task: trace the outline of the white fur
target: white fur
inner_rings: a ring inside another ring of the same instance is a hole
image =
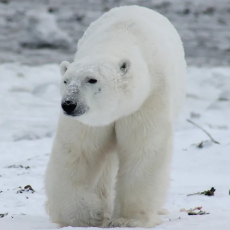
[[[113,9],[91,24],[79,42],[77,52],[73,63],[63,62],[60,68],[63,76],[61,80],[61,93],[64,99],[75,100],[81,107],[81,115],[72,117],[64,115],[61,111],[57,133],[46,174],[45,186],[48,199],[47,208],[52,221],[64,226],[151,227],[161,223],[158,214],[164,203],[169,183],[169,174],[173,145],[173,124],[184,96],[184,78],[186,65],[183,48],[179,35],[167,19],[154,11],[139,6],[127,6]],[[96,84],[88,84],[89,77],[97,80]],[[116,175],[117,181],[115,190],[116,194],[115,200],[114,188]],[[125,62],[125,69],[120,67]]]

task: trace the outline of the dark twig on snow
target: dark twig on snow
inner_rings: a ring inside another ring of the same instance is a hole
[[[199,195],[214,196],[214,194],[216,190],[213,186],[210,190],[205,190],[207,191],[200,192],[189,194],[186,196]]]
[[[32,185],[27,185],[23,188],[20,186],[19,188],[21,189],[16,192],[18,193],[28,192],[35,193],[35,190],[30,186]]]
[[[2,213],[4,214],[0,214],[0,218],[2,218],[8,215],[8,213]]]
[[[199,125],[192,121],[193,120],[187,119],[187,123],[188,122],[192,124],[203,131],[205,134],[206,132],[206,134],[211,140],[213,142],[216,144],[221,144],[213,138],[208,132]]]

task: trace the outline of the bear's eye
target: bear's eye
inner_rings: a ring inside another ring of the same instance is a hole
[[[92,78],[88,80],[88,83],[93,84],[97,83],[97,80]]]
[[[67,80],[64,80],[64,84],[67,84]]]

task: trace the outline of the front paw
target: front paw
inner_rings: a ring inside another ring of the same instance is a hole
[[[151,221],[144,221],[132,219],[120,218],[111,219],[106,221],[104,221],[103,226],[105,228],[124,227],[131,227],[133,228],[138,227],[145,228],[154,227],[162,223],[162,222],[158,217],[154,217]]]
[[[101,227],[110,220],[111,220],[111,214],[106,207],[105,208],[103,204],[102,206],[98,204],[99,205],[90,208],[89,215],[88,213],[89,219],[88,226],[97,227]]]
[[[112,219],[105,221],[104,220],[103,227],[107,228],[122,227],[143,227],[143,224],[139,221],[131,219],[119,218],[115,218],[117,219]]]
[[[91,196],[87,196],[87,200],[86,198],[80,202],[76,205],[73,205],[66,208],[68,209],[62,209],[62,213],[61,218],[56,221],[55,222],[60,224],[63,228],[63,226],[82,227],[98,227],[103,225],[103,222],[106,217],[105,209],[104,208],[101,201],[96,196],[92,195]]]
[[[97,227],[102,226],[104,219],[104,210],[102,209],[99,209],[95,210],[90,210],[88,216],[88,220],[86,220],[86,226],[88,226]]]
[[[97,227],[102,226],[104,219],[104,211],[102,208],[96,207],[85,206],[81,206],[75,211],[69,212],[69,214],[67,213],[65,213],[65,218],[58,220],[60,221],[55,221],[57,224],[58,222],[61,227],[68,227],[66,226],[77,227]]]

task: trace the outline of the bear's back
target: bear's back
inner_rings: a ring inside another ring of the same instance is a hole
[[[161,82],[166,82],[172,90],[172,98],[174,110],[174,114],[176,115],[181,106],[184,95],[184,80],[186,68],[186,63],[184,57],[184,49],[179,35],[173,25],[169,21],[168,19],[155,11],[144,7],[136,6],[121,6],[113,9],[103,15],[97,20],[90,25],[78,43],[78,50],[75,58],[84,57],[90,55],[100,54],[104,52],[110,55],[123,56],[122,52],[131,54],[132,47],[138,47],[142,56],[147,64],[149,72],[153,80],[153,85],[161,84]]]
[[[124,40],[128,34],[133,36],[142,40],[147,39],[150,37],[157,38],[160,31],[161,35],[166,32],[165,27],[167,27],[167,32],[175,33],[175,29],[168,20],[168,19],[163,16],[155,11],[149,9],[144,7],[136,6],[123,6],[114,8],[104,14],[98,19],[90,24],[90,25],[78,43],[78,50],[80,50],[81,46],[92,38],[95,39],[99,39],[106,35],[108,39],[108,37],[113,36],[113,39],[120,39],[121,36]]]

